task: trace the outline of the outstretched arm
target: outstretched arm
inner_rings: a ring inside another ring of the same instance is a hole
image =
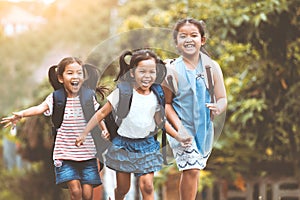
[[[108,101],[102,108],[97,111],[89,121],[82,134],[77,138],[76,139],[75,145],[78,146],[82,145],[85,140],[86,137],[91,130],[98,124],[101,126],[102,121],[112,110],[112,106],[110,102]]]
[[[48,104],[44,102],[39,105],[28,108],[27,109],[12,113],[13,115],[8,117],[2,118],[1,123],[1,124],[5,124],[6,123],[5,127],[11,126],[15,126],[18,121],[24,117],[29,117],[41,114],[45,112],[45,111],[49,109]]]

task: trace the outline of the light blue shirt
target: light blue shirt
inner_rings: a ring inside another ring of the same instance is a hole
[[[210,154],[212,148],[214,135],[213,130],[213,125],[210,119],[210,111],[205,105],[206,103],[210,103],[210,97],[208,89],[206,87],[203,73],[206,73],[201,62],[201,60],[195,70],[187,69],[182,57],[178,57],[174,62],[175,68],[177,73],[178,83],[178,90],[173,100],[172,104],[174,109],[181,120],[183,125],[190,135],[194,136],[197,147],[199,151],[204,157]]]

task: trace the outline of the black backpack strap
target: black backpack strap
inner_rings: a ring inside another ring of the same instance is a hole
[[[84,87],[82,87],[80,91],[80,101],[83,111],[84,116],[87,122],[88,122],[95,113],[94,103],[93,98],[95,97],[96,99],[96,95],[95,92],[91,89]]]
[[[57,130],[61,125],[62,123],[65,109],[67,96],[65,91],[64,88],[62,88],[53,92],[53,107],[52,118],[51,116],[53,126],[52,131],[52,135],[55,136],[56,136]]]
[[[130,83],[128,82],[120,82],[116,85],[119,89],[119,102],[117,108],[115,112],[115,120],[118,126],[120,126],[122,122],[123,119],[128,115],[132,101],[133,89]]]
[[[153,91],[156,96],[160,106],[161,106],[160,112],[162,119],[162,123],[158,124],[157,125],[158,129],[160,129],[164,127],[165,119],[165,97],[164,92],[160,84],[154,84],[151,86],[151,90]]]
[[[211,103],[215,103],[214,88],[212,77],[211,68],[211,66],[207,65],[205,66],[207,75],[208,83],[208,90],[210,95],[211,101]],[[214,118],[212,111],[210,111],[210,117],[212,121]]]
[[[162,149],[163,159],[163,163],[166,165],[168,165],[167,158],[166,159],[167,155],[167,151],[166,142],[167,144],[166,140],[167,142],[166,135],[166,130],[164,127],[162,130]]]
[[[154,93],[156,96],[161,107],[160,112],[160,114],[162,118],[162,122],[159,124],[158,124],[156,129],[155,131],[156,133],[158,129],[162,129],[162,140],[161,144],[162,148],[163,160],[164,164],[168,164],[166,157],[167,152],[166,151],[166,129],[164,128],[165,120],[166,122],[165,113],[165,97],[164,92],[161,86],[162,85],[157,84],[153,84],[151,87],[151,89]],[[157,138],[157,133],[155,136],[156,140]]]
[[[84,116],[87,122],[92,118],[96,111],[95,112],[94,102],[94,98],[96,98],[96,95],[94,90],[87,88],[83,86],[80,91],[80,101],[83,111]],[[102,169],[104,160],[103,159],[102,153],[109,147],[110,143],[110,142],[105,139],[101,136],[101,131],[99,127],[100,126],[96,126],[91,130],[91,134],[95,144],[97,152],[96,156],[100,161],[101,165],[100,169]]]
[[[128,115],[132,100],[133,90],[133,89],[129,82],[122,82],[124,81],[117,83],[117,87],[119,90],[119,100],[117,108],[112,110],[112,112],[108,114],[105,118],[105,122],[108,130],[110,134],[110,140],[112,140],[118,135],[117,131],[122,122],[123,119]]]
[[[214,87],[212,77],[211,70],[211,66],[207,65],[205,66],[207,75],[208,83],[208,87],[209,93],[211,97],[211,102],[213,103],[215,102],[214,93]]]

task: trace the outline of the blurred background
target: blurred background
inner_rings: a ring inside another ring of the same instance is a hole
[[[177,57],[171,34],[172,27],[179,18],[192,17],[206,22],[208,38],[206,48],[214,59],[218,61],[223,71],[228,97],[228,107],[224,126],[220,135],[216,139],[214,148],[206,169],[201,172],[198,199],[222,199],[247,200],[258,199],[267,200],[280,199],[291,200],[300,199],[300,91],[300,2],[296,0],[169,0],[162,1],[156,0],[48,0],[6,1],[0,0],[0,117],[7,116],[13,112],[39,103],[53,90],[48,82],[47,75],[49,66],[56,64],[65,56],[75,56],[97,65],[102,73],[101,84],[114,87],[113,80],[117,72],[116,60],[122,50],[140,47],[153,47],[162,59]],[[16,132],[0,128],[0,200],[5,199],[21,200],[26,199],[36,200],[68,199],[66,192],[55,186],[53,167],[51,157],[52,139],[50,135],[50,119],[42,116],[24,120],[18,124]],[[168,200],[178,199],[178,182],[179,176],[176,166],[172,163],[155,176],[156,198]],[[104,185],[95,189],[95,199],[107,199],[108,194],[114,189]],[[131,196],[127,199],[141,199],[133,181]],[[100,173],[103,178],[109,174],[105,169]]]

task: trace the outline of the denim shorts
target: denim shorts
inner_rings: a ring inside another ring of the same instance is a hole
[[[99,173],[98,169],[97,160],[95,159],[90,159],[92,160],[82,161],[76,161],[64,160],[62,161],[62,165],[59,167],[55,167],[56,183],[58,185],[59,185],[64,188],[67,188],[67,182],[73,180],[78,180],[83,184],[89,184],[94,186],[92,187],[95,187],[102,184]]]

